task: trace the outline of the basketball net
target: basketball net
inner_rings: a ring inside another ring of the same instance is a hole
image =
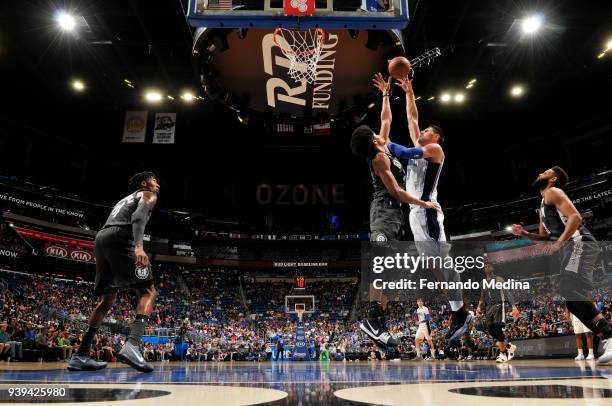
[[[303,309],[296,309],[296,312],[298,317],[298,321],[301,322],[303,321],[303,315],[305,310]]]
[[[281,50],[290,63],[289,68],[289,74],[291,78],[297,82],[304,81],[311,84],[315,81],[317,73],[317,66],[324,43],[324,30],[319,28],[303,30],[297,30],[278,28],[274,31],[274,42]]]

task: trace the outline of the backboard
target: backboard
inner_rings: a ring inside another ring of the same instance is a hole
[[[221,28],[283,28],[300,29],[315,28],[387,30],[405,28],[409,22],[408,7],[408,0],[314,0],[314,11],[312,15],[292,16],[286,15],[284,2],[289,0],[190,0],[188,14],[189,23],[194,27]]]
[[[285,297],[285,312],[289,314],[296,314],[301,311],[305,314],[310,314],[314,313],[315,309],[315,297],[312,295],[289,295]]]

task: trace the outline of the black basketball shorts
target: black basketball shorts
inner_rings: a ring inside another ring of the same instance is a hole
[[[135,263],[134,244],[132,237],[131,229],[127,227],[110,227],[100,230],[96,236],[95,243],[96,266],[95,285],[94,291],[96,295],[101,295],[118,291],[139,288],[144,288],[150,286],[153,282],[153,275],[150,267],[144,268],[137,268]]]
[[[397,241],[400,239],[400,235],[404,221],[404,214],[402,210],[400,202],[390,197],[385,196],[381,197],[375,197],[371,203],[370,210],[370,232],[371,230],[370,240],[374,242]]]

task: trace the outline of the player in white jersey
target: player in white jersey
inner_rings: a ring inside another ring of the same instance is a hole
[[[445,155],[441,145],[444,140],[444,134],[441,128],[435,125],[431,125],[421,131],[418,122],[418,113],[411,81],[407,78],[398,80],[398,84],[406,94],[406,104],[409,132],[415,148],[409,148],[393,143],[388,143],[388,148],[395,156],[408,162],[407,171],[406,191],[426,202],[437,202],[437,188],[438,182],[444,162]],[[419,253],[431,257],[446,257],[451,247],[446,242],[443,223],[444,217],[441,211],[425,209],[411,204],[409,218],[410,227],[413,234],[416,247]],[[464,306],[462,290],[453,290],[448,292],[452,315],[449,331],[446,337],[449,343],[458,342],[468,329],[471,322],[474,318],[473,312],[468,312]],[[453,270],[441,270],[433,269],[434,275],[439,279],[443,279],[447,281],[460,281],[459,274]],[[415,155],[424,159],[414,159]]]
[[[415,343],[417,354],[417,358],[421,358],[421,347],[423,340],[427,340],[431,356],[426,356],[425,360],[431,360],[435,359],[435,351],[432,337],[431,336],[431,328],[429,323],[430,319],[430,313],[428,308],[424,305],[423,300],[419,298],[417,300],[416,321],[418,326],[415,338]]]

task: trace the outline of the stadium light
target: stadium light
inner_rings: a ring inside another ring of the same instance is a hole
[[[456,93],[454,97],[454,102],[460,104],[464,102],[465,100],[465,95],[462,93]]]
[[[162,99],[162,94],[158,91],[154,90],[150,90],[145,93],[145,99],[149,102],[156,103],[161,101]]]
[[[521,97],[524,93],[525,90],[523,86],[521,85],[515,85],[510,89],[510,93],[512,97],[516,98]]]
[[[540,15],[534,15],[524,19],[522,22],[522,29],[525,34],[535,34],[541,28],[543,21],[543,17]]]
[[[76,20],[74,16],[64,11],[59,11],[56,15],[55,19],[60,28],[65,31],[72,31],[75,29],[76,25]]]
[[[195,97],[192,92],[186,91],[180,96],[183,101],[187,103],[190,103],[194,101]]]
[[[431,96],[426,100],[431,101],[435,99],[435,96]]]
[[[513,231],[512,230],[512,226],[507,226],[506,228],[505,226],[505,230],[509,232]]]
[[[440,101],[443,103],[447,103],[451,101],[451,95],[448,93],[442,93],[440,97]]]
[[[72,81],[72,85],[71,83],[73,89],[78,92],[83,92],[85,89],[85,85],[83,81],[76,79]]]
[[[606,46],[606,50],[604,51],[612,50],[612,39],[611,39],[607,42]]]

